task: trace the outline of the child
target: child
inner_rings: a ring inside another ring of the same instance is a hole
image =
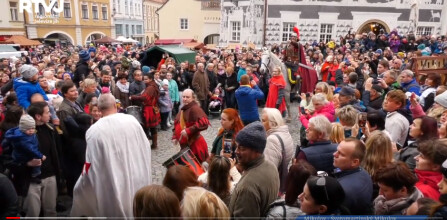
[[[13,128],[8,130],[5,135],[5,139],[2,146],[13,146],[13,151],[12,155],[14,162],[19,163],[25,163],[33,159],[41,159],[43,162],[46,158],[39,150],[37,137],[35,133],[35,122],[33,118],[29,115],[22,115],[19,123],[19,127]],[[31,175],[33,179],[38,177],[41,173],[41,167],[37,166],[32,168],[32,173]]]
[[[217,87],[214,91],[214,93],[210,99],[210,102],[209,107],[211,108],[215,108],[221,104],[222,102],[222,98],[220,96],[220,91]]]
[[[162,82],[162,88],[160,91],[159,104],[160,108],[161,120],[161,129],[166,131],[170,125],[169,123],[168,125],[168,120],[169,114],[172,110],[173,105],[170,97],[169,90],[169,81],[165,78]]]

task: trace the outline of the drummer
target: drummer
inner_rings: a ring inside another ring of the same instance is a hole
[[[203,163],[209,156],[207,144],[200,132],[206,130],[210,124],[206,114],[199,105],[195,99],[194,92],[190,89],[185,89],[182,94],[183,106],[180,111],[177,115],[174,122],[173,136],[172,139],[174,144],[180,143],[181,148],[190,147],[193,153],[200,163]]]
[[[158,106],[158,101],[160,93],[158,85],[154,82],[154,73],[150,73],[144,76],[143,80],[146,85],[146,88],[141,95],[134,95],[130,96],[130,100],[133,101],[138,100],[142,101],[144,105],[143,110],[143,114],[145,121],[144,125],[149,137],[149,131],[151,140],[152,138],[152,143],[151,148],[153,149],[157,148],[157,127],[161,120],[160,116],[160,112]]]

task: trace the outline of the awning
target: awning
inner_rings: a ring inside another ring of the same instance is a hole
[[[103,38],[96,40],[93,41],[94,43],[105,44],[117,43],[121,41],[119,41],[107,36],[104,36]]]
[[[1,42],[3,44],[19,44],[21,46],[37,46],[42,44],[39,41],[27,39],[26,37],[17,35],[12,36],[12,37],[5,41]]]
[[[160,39],[162,40],[158,39],[160,40],[156,40],[154,44],[157,45],[167,45],[178,44],[182,44],[182,43],[184,44],[193,42],[197,42],[193,39]]]
[[[178,45],[167,45],[165,46],[154,46],[150,48],[145,52],[146,54],[141,62],[143,64],[141,65],[153,66],[157,66],[161,59],[164,53],[168,53],[170,57],[174,58],[177,64],[185,61],[189,61],[191,63],[195,63],[195,60],[196,52],[190,50]]]
[[[184,43],[182,46],[189,49],[193,49],[198,50],[204,47],[204,44],[203,43],[195,42],[192,42],[188,43]]]

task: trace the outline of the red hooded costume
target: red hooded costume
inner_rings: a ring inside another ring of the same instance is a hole
[[[286,85],[283,75],[276,75],[278,76],[273,76],[269,81],[269,91],[265,107],[274,108],[276,108],[276,104],[277,102],[280,89],[285,89]],[[286,106],[285,99],[283,96],[281,103],[279,107],[279,111],[282,113],[286,110]]]

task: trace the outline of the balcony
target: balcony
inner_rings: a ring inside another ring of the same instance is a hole
[[[205,1],[201,1],[201,9],[204,10],[219,10],[220,12],[221,8],[221,4],[220,0],[203,0]]]

